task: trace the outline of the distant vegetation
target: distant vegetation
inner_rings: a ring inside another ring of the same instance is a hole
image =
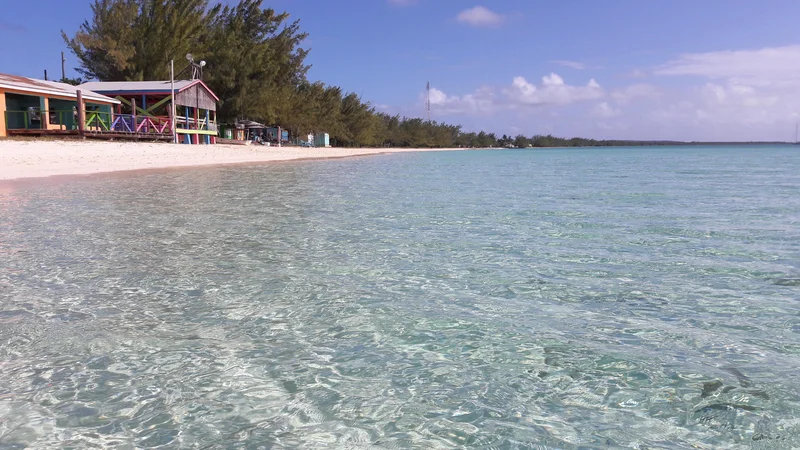
[[[679,144],[671,142],[599,141],[579,138],[567,139],[550,136],[517,137],[497,136],[491,133],[466,133],[458,126],[380,113],[354,93],[319,82],[310,82],[306,75],[310,67],[304,62],[309,51],[302,46],[307,34],[300,30],[299,21],[289,21],[289,14],[262,7],[262,0],[239,0],[234,6],[203,0],[95,0],[92,6],[92,17],[83,23],[75,36],[62,35],[67,45],[80,61],[79,73],[87,80],[117,81],[169,79],[168,62],[174,58],[177,72],[185,63],[184,55],[191,52],[195,59],[207,61],[202,78],[221,99],[218,109],[219,121],[231,123],[237,119],[248,119],[283,127],[296,136],[321,132],[329,133],[332,144],[342,146],[446,147],[562,147]],[[68,83],[77,84],[81,79],[67,79]]]

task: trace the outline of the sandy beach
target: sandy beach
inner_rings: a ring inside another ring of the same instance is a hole
[[[244,146],[240,145],[179,145],[164,143],[82,141],[36,140],[0,140],[0,180],[8,180],[66,175],[83,175],[121,171],[230,164],[258,163],[304,159],[316,159],[371,155],[386,153],[455,150],[460,149],[355,148],[328,148],[270,147],[259,145]]]

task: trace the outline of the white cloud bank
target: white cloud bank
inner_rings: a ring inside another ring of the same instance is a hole
[[[639,83],[631,85],[615,90],[610,93],[610,97],[616,102],[621,105],[628,104],[628,103],[637,99],[652,99],[663,95],[663,92],[658,88],[650,84]]]
[[[794,45],[754,50],[720,51],[703,53],[687,54],[666,63],[657,68],[654,72],[657,75],[686,76],[695,76],[718,80],[723,79],[762,85],[769,82],[778,81],[800,81],[800,45]]]
[[[706,126],[718,133],[718,138],[764,140],[787,140],[800,116],[800,44],[754,50],[738,50],[685,54],[658,67],[652,72],[657,76],[701,80],[678,94],[672,103],[653,111],[653,116],[675,127],[682,125],[701,127]]]
[[[513,79],[510,85],[501,88],[489,87],[483,87],[470,94],[462,95],[450,95],[437,88],[432,88],[430,94],[431,104],[444,114],[472,114],[487,115],[506,110],[522,109],[534,107],[543,107],[549,105],[564,105],[582,101],[598,99],[604,97],[605,93],[601,86],[592,78],[586,85],[569,85],[558,74],[552,73],[541,78],[541,83],[537,85],[527,81],[523,76],[518,76]]]
[[[508,101],[513,104],[536,106],[541,105],[563,105],[580,101],[602,98],[605,93],[598,83],[592,78],[585,86],[575,86],[567,85],[559,75],[553,73],[542,78],[542,83],[538,87],[520,76],[514,78],[511,87],[504,90]]]
[[[488,27],[499,26],[505,21],[505,17],[483,6],[475,6],[475,7],[465,10],[459,13],[456,18],[456,21],[477,27]]]
[[[597,117],[605,118],[609,118],[618,116],[621,114],[621,110],[617,108],[612,107],[608,102],[603,102],[599,104],[592,110],[592,114]]]
[[[617,86],[608,89],[589,76],[578,82],[566,80],[556,73],[551,73],[534,82],[523,76],[515,76],[505,86],[485,86],[466,94],[451,93],[439,86],[430,92],[434,116],[441,120],[465,124],[467,129],[478,127],[504,133],[516,126],[524,135],[544,132],[567,136],[632,139],[717,140],[791,140],[800,117],[800,45],[751,50],[739,50],[686,54],[647,69],[647,82],[616,76]],[[618,71],[621,76],[629,69]]]

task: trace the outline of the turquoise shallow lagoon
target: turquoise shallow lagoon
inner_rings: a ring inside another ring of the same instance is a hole
[[[462,448],[792,448],[800,439],[800,147],[766,146],[488,151],[400,154],[352,159],[95,176],[52,183],[23,183],[0,193],[0,448]]]

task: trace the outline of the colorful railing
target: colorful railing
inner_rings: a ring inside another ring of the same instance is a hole
[[[136,134],[168,136],[172,134],[170,117],[159,116],[120,114],[98,111],[87,111],[85,117],[84,128],[86,132],[95,133],[113,133]],[[47,130],[78,131],[78,113],[74,110],[55,110],[49,111],[25,110],[23,111],[6,111],[4,118],[7,130]],[[216,121],[204,118],[196,121],[192,118],[178,117],[175,124],[178,129],[216,132],[218,128]]]
[[[111,113],[95,111],[86,111],[85,128],[86,130],[95,132],[110,131],[110,126],[113,116]]]
[[[86,122],[86,130],[96,132],[107,132],[137,134],[170,135],[172,134],[169,117],[149,116],[136,116],[125,114],[114,114],[99,112],[87,113]]]
[[[5,111],[4,120],[7,130],[72,130],[77,129],[77,113],[73,110],[27,110],[23,111]]]
[[[189,118],[178,116],[176,119],[176,127],[180,129],[202,130],[209,131],[218,131],[218,125],[214,120],[202,118],[195,122],[194,118]]]

